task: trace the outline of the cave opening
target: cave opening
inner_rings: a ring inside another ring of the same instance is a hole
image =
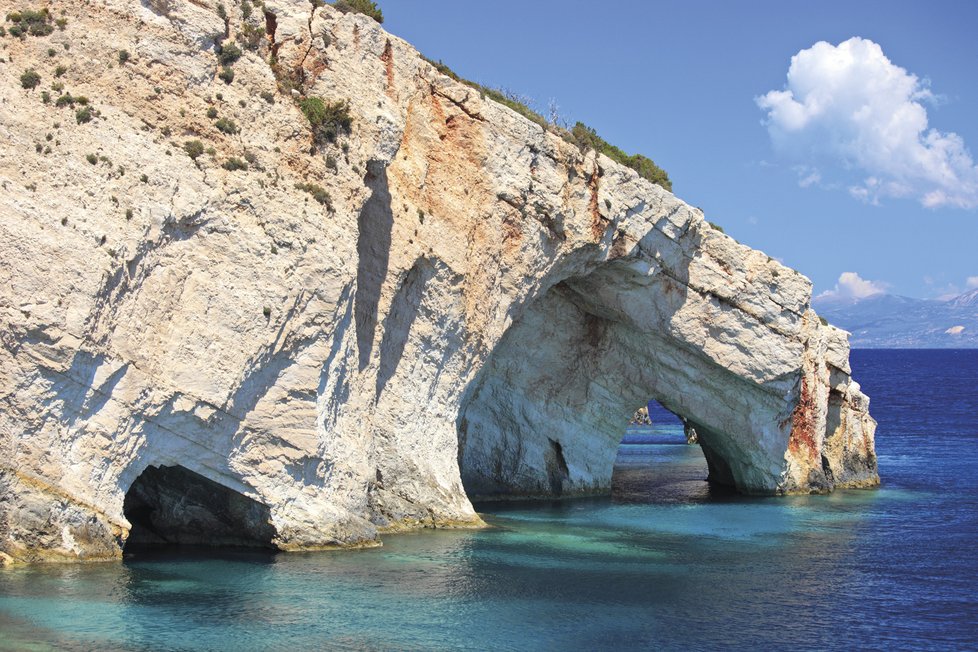
[[[268,506],[182,466],[148,466],[134,481],[126,494],[123,507],[125,516],[132,526],[124,546],[124,553],[171,546],[188,546],[218,548],[250,548],[277,549],[273,542],[276,535]]]
[[[685,501],[713,495],[719,492],[725,493],[720,485],[708,482],[709,469],[705,455],[699,444],[697,432],[687,419],[670,411],[653,398],[633,414],[624,428],[624,433],[619,444],[611,476],[611,496],[617,502],[669,502],[673,500]]]

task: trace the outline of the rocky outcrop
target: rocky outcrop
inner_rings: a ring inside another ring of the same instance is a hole
[[[629,421],[629,425],[652,425],[647,405],[637,409]]]
[[[5,37],[0,93],[0,542],[5,558],[27,561],[116,558],[136,521],[164,538],[197,540],[191,531],[216,527],[222,540],[248,540],[283,549],[372,545],[385,530],[481,524],[468,498],[479,495],[564,495],[607,490],[622,423],[651,397],[688,420],[698,433],[713,479],[752,493],[810,492],[877,483],[869,402],[849,376],[847,335],[821,323],[810,307],[809,280],[709,227],[700,211],[603,156],[584,152],[432,68],[414,49],[367,18],[300,1],[270,0],[246,18],[239,7],[177,0],[109,0],[64,6],[65,29],[45,36]],[[353,126],[336,139],[316,138],[294,99],[305,96],[348,101]],[[221,79],[215,42],[226,34],[247,44],[230,84]],[[88,122],[79,103],[56,102],[60,94],[87,97]],[[29,66],[41,76],[36,89],[18,79]],[[191,159],[182,146],[199,139],[207,152]],[[208,490],[211,482],[239,496]]]

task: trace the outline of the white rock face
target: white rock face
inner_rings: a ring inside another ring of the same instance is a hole
[[[224,34],[216,8],[184,0],[109,0],[66,9],[67,27],[46,37],[5,38],[0,89],[0,546],[2,559],[29,561],[117,558],[132,525],[123,503],[146,467],[180,467],[247,497],[269,521],[272,546],[285,549],[373,545],[384,530],[479,525],[469,495],[562,495],[608,490],[615,449],[630,415],[652,397],[689,420],[698,433],[714,480],[759,493],[823,491],[878,483],[868,400],[850,378],[846,334],[818,322],[808,279],[709,227],[698,210],[601,155],[588,154],[437,71],[410,46],[364,16],[345,15],[298,0],[270,0],[246,20],[238,6],[226,2],[230,38],[260,28],[228,85],[220,80],[214,37]],[[293,92],[350,103],[351,131],[317,145]],[[76,122],[76,107],[57,106],[53,82],[96,109],[92,122]],[[39,88],[23,89],[18,77],[28,67],[42,75]],[[296,184],[320,185],[331,196],[330,209]],[[214,149],[193,161],[182,148],[189,139]],[[209,108],[238,126],[237,134],[218,131]],[[248,160],[247,172],[222,168],[230,157]]]

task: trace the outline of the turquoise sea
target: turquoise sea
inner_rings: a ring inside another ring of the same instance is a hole
[[[685,445],[679,425],[657,412],[653,429],[632,432],[619,452],[613,497],[541,503],[493,503],[476,506],[496,528],[482,531],[441,531],[386,537],[383,548],[362,551],[275,555],[246,552],[205,553],[183,550],[130,556],[120,563],[19,568],[0,572],[0,648],[104,650],[615,650],[624,649],[729,650],[978,649],[978,351],[855,351],[853,374],[872,398],[871,411],[878,421],[877,448],[883,485],[879,490],[848,491],[826,496],[754,499],[710,489],[700,449]]]

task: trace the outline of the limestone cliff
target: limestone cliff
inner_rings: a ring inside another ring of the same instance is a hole
[[[95,0],[88,4],[50,3],[52,33],[4,37],[0,77],[0,551],[17,561],[116,558],[136,519],[156,536],[171,526],[177,541],[214,526],[228,542],[246,540],[283,549],[371,545],[381,532],[401,528],[478,525],[468,496],[571,494],[607,490],[616,446],[634,410],[653,397],[694,425],[714,479],[753,493],[809,492],[877,483],[869,402],[849,376],[847,334],[822,324],[811,308],[808,279],[709,227],[701,212],[603,156],[587,153],[433,69],[412,47],[364,16],[314,8],[305,0],[267,0],[263,6],[188,0]],[[350,128],[316,138],[297,103],[307,97],[349,102]],[[218,42],[240,38],[244,54],[222,74]],[[24,6],[1,0],[3,14]],[[223,490],[219,508],[204,504]]]

